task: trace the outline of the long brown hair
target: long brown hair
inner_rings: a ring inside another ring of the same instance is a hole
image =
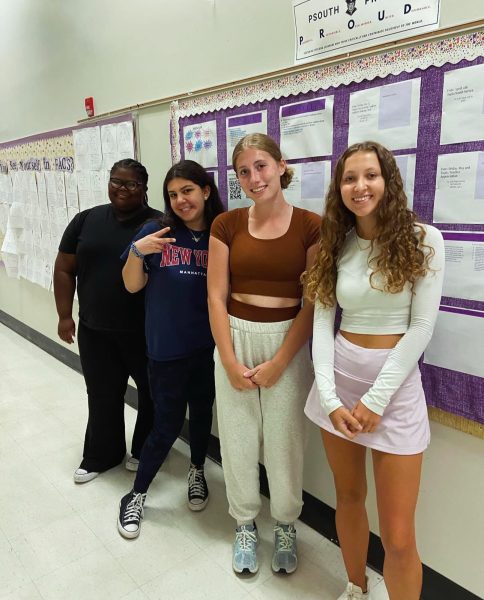
[[[355,215],[343,204],[340,189],[345,163],[348,157],[358,152],[373,152],[377,156],[385,184],[384,194],[375,211],[376,221],[376,234],[371,243],[371,249],[377,246],[379,254],[369,260],[369,266],[374,270],[370,276],[370,285],[385,292],[400,293],[408,281],[411,285],[412,292],[417,280],[430,270],[429,262],[434,254],[434,249],[424,244],[425,230],[417,221],[417,215],[407,207],[407,199],[404,191],[402,179],[393,154],[379,143],[368,141],[351,145],[339,159],[326,198],[326,204],[321,226],[321,235],[315,260],[311,269],[303,274],[302,279],[306,287],[305,297],[314,302],[317,298],[325,307],[334,306],[336,298],[337,261],[348,233],[356,224]],[[375,278],[378,274],[377,280],[383,282],[382,286],[374,285]]]

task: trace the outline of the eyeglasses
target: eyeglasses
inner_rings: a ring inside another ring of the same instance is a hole
[[[144,183],[133,180],[123,180],[115,178],[109,178],[109,182],[112,187],[116,189],[124,188],[129,191],[136,191],[137,187],[142,185]]]

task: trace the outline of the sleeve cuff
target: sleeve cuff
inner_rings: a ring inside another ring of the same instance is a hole
[[[337,398],[334,398],[327,402],[321,401],[321,404],[324,411],[327,416],[328,416],[337,409],[344,406],[341,401]]]
[[[364,395],[361,399],[361,403],[367,408],[373,412],[380,416],[382,416],[386,407],[387,406],[383,406],[383,407],[379,404],[373,401],[365,396]]]

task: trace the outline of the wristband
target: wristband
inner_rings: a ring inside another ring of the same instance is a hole
[[[145,257],[145,255],[139,251],[139,250],[133,242],[130,246],[130,250],[137,258],[144,259]]]

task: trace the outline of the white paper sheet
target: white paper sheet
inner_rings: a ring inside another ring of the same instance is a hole
[[[27,193],[27,202],[34,204],[38,204],[38,195],[36,179],[36,174],[33,170],[25,173],[26,177]]]
[[[312,161],[314,162],[298,163],[288,165],[295,171],[290,185],[284,192],[285,199],[290,203],[294,205],[314,212],[321,215],[324,208],[324,202],[326,194],[331,178],[331,161]]]
[[[57,197],[57,206],[62,207],[66,207],[66,190],[65,183],[64,172],[60,171],[56,171],[54,175]]]
[[[107,190],[104,181],[104,173],[100,171],[90,171],[90,185],[92,196],[92,201],[94,206],[101,205],[106,203]]]
[[[134,159],[135,155],[134,140],[134,133],[132,121],[117,123],[117,137],[118,155],[116,161],[125,158],[130,158]],[[91,167],[99,170],[100,165],[97,167]],[[106,168],[111,168],[112,164]]]
[[[47,196],[47,203],[49,208],[53,208],[59,205],[63,198],[60,198],[58,202],[57,194],[57,190],[54,171],[45,171],[44,174],[46,186]]]
[[[12,183],[9,175],[4,173],[0,173],[0,203],[11,204],[13,200],[12,195]]]
[[[433,221],[437,223],[456,223],[479,224],[484,223],[484,152],[467,152],[442,155],[438,157]]]
[[[227,157],[227,165],[232,165],[232,154],[235,147],[239,140],[249,134],[256,133],[262,133],[267,134],[267,110],[228,117],[226,121],[226,135]]]
[[[32,227],[32,206],[29,202],[22,205],[19,206],[21,206],[21,210],[23,210],[23,226],[24,230],[31,231]]]
[[[2,252],[2,259],[5,266],[7,276],[13,278],[19,278],[18,267],[18,256],[15,254],[11,254],[6,252]]]
[[[18,239],[22,230],[14,229],[7,225],[7,229],[3,241],[1,248],[1,251],[10,254],[18,254]]]
[[[110,169],[118,159],[117,129],[117,124],[101,125],[101,142],[103,161],[103,169]]]
[[[13,202],[22,203],[26,202],[27,192],[27,188],[25,176],[25,172],[21,171],[13,172],[12,186],[13,194]]]
[[[189,125],[183,128],[183,142],[185,159],[193,160],[205,167],[210,168],[218,167],[217,148],[217,127],[215,119],[201,123]]]
[[[480,312],[441,306],[432,338],[424,354],[424,362],[439,367],[480,377],[484,377],[484,346],[482,342],[484,338],[484,313]]]
[[[41,230],[42,235],[43,245],[50,244],[51,225],[50,216],[43,216],[42,215],[40,224]]]
[[[47,191],[45,179],[45,175],[43,171],[39,172],[36,172],[36,178],[38,194],[38,201],[42,217],[48,215],[48,208]]]
[[[230,168],[227,173],[227,187],[228,207],[228,211],[236,208],[252,206],[252,202],[246,195],[242,189],[234,171]]]
[[[65,174],[65,187],[66,199],[67,207],[79,208],[78,192],[77,185],[77,177],[76,172],[71,173],[67,172]]]
[[[281,106],[279,111],[280,127],[280,146],[284,157],[289,159],[306,158],[331,155],[333,150],[333,96],[328,96],[295,103],[288,104]]]
[[[3,235],[6,232],[9,215],[9,211],[10,207],[7,203],[0,203],[0,231]]]
[[[102,166],[102,156],[100,130],[100,126],[95,126],[73,131],[74,153],[76,170],[99,170]]]
[[[79,206],[81,211],[85,210],[93,206],[94,206],[93,195],[91,189],[91,182],[90,171],[77,171],[77,182],[78,190]]]
[[[349,131],[349,145],[368,140],[379,142],[391,150],[416,148],[418,131],[418,120],[420,97],[420,78],[414,79],[354,92],[350,96]]]
[[[415,178],[416,154],[410,154],[406,155],[399,155],[394,157],[399,168],[402,178],[406,195],[408,200],[407,205],[408,208],[413,209]]]
[[[48,290],[52,289],[53,266],[51,262],[43,260],[42,265],[42,279],[41,286]]]
[[[443,296],[480,301],[484,301],[484,233],[472,232],[443,232],[445,247],[445,272],[443,290]]]
[[[25,224],[25,203],[15,202],[11,205],[10,209],[8,223],[8,228],[18,229],[22,229]]]
[[[440,145],[474,141],[484,140],[484,63],[451,71],[444,74],[444,80]]]

